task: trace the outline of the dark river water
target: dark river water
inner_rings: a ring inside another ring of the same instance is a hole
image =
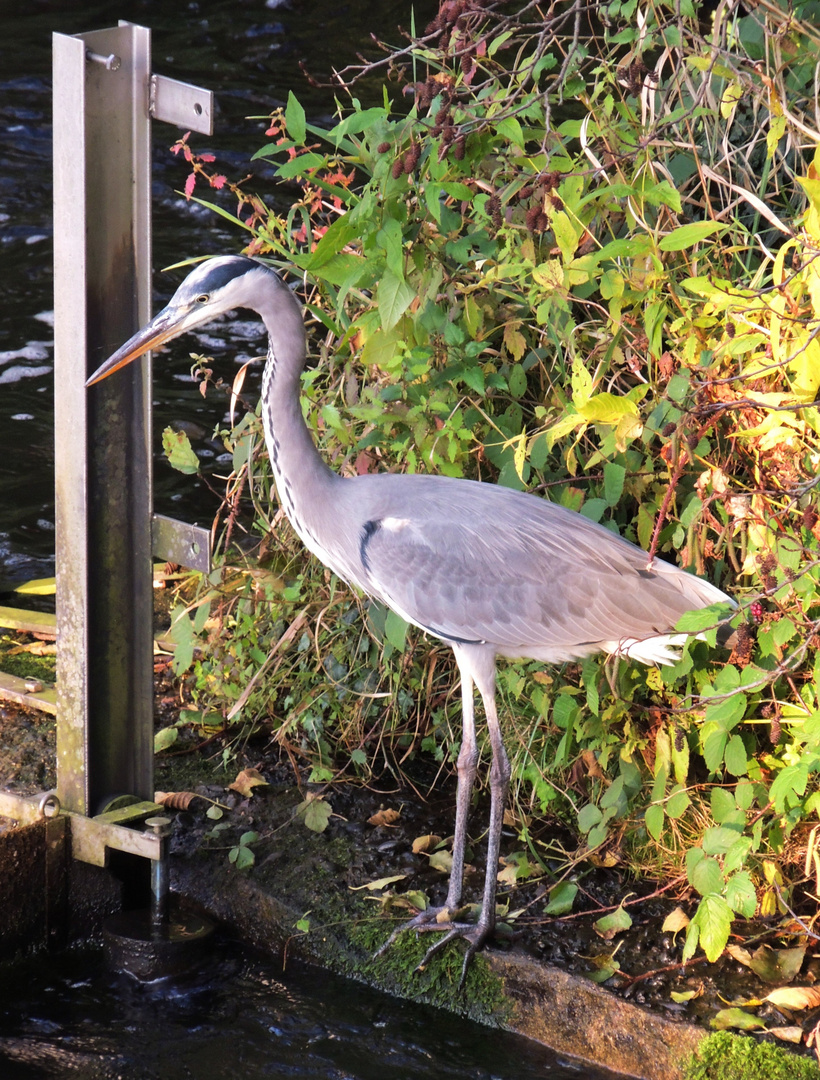
[[[216,154],[215,168],[235,179],[254,174],[249,186],[274,204],[288,196],[271,181],[272,167],[249,159],[265,141],[263,116],[285,102],[292,88],[316,122],[331,121],[333,94],[311,88],[299,66],[301,62],[322,78],[353,60],[360,49],[374,55],[370,31],[388,41],[399,42],[399,25],[411,26],[410,0],[125,0],[92,4],[50,0],[0,0],[0,604],[12,602],[7,594],[20,581],[53,574],[54,530],[53,471],[53,355],[51,121],[51,32],[70,34],[113,26],[121,19],[152,28],[153,71],[215,91],[217,103],[214,137],[194,136],[193,145]],[[247,237],[215,214],[180,196],[188,170],[168,149],[181,133],[167,124],[153,124],[154,264],[156,271],[189,256],[238,252]],[[259,327],[245,320],[224,331],[209,329],[173,351],[170,371],[156,364],[154,421],[156,445],[166,424],[183,422],[204,465],[219,471],[221,447],[210,440],[215,424],[223,419],[223,402],[203,400],[188,376],[190,351],[216,355],[224,346],[232,364],[238,354],[256,355]],[[160,459],[155,469],[155,510],[208,524],[219,501],[200,480],[183,479]],[[163,305],[182,277],[155,273],[155,308]],[[436,8],[432,0],[415,3],[416,20],[423,21]],[[223,203],[233,211],[235,201],[225,192]]]
[[[223,943],[210,960],[208,981],[190,985],[145,986],[107,971],[100,951],[85,945],[56,957],[0,967],[0,1076],[5,1080],[263,1080],[618,1080],[617,1076],[562,1059],[530,1041],[424,1007],[392,999],[327,973],[304,969],[288,970],[284,976],[272,963],[231,943]]]

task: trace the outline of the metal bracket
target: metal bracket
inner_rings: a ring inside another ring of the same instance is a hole
[[[101,867],[106,867],[109,849],[127,852],[151,860],[159,860],[161,856],[161,837],[152,832],[141,832],[125,823],[136,824],[164,810],[160,805],[147,801],[137,802],[94,817],[63,811],[55,792],[45,792],[32,797],[24,797],[0,790],[0,815],[26,825],[59,817],[69,822],[71,836],[71,849],[73,859]]]
[[[138,823],[164,810],[160,805],[145,801],[90,818],[77,814],[69,814],[71,827],[72,855],[74,859],[102,867],[107,866],[108,849],[127,852],[151,860],[158,860],[160,856],[160,838],[152,832],[141,832],[124,824],[124,822]]]
[[[149,114],[153,119],[163,121],[182,128],[191,129],[203,134],[213,135],[213,92],[161,75],[152,75],[150,79],[149,96]]]
[[[155,513],[152,518],[152,545],[154,555],[164,561],[181,565],[207,574],[212,570],[210,530],[189,524]]]

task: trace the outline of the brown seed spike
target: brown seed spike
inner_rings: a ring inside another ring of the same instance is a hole
[[[390,148],[390,143],[385,141],[379,144],[376,151],[380,154],[386,153]]]
[[[397,157],[393,163],[391,170],[391,175],[394,180],[397,180],[404,172],[404,165],[402,157]]]

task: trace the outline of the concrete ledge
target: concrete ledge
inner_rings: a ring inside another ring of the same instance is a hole
[[[693,1025],[669,1021],[605,991],[588,980],[536,962],[523,953],[486,950],[480,954],[501,987],[500,1000],[491,1014],[477,1013],[451,986],[449,995],[432,999],[429,994],[408,989],[408,983],[380,977],[386,965],[374,965],[347,933],[350,924],[332,918],[324,930],[302,935],[295,930],[295,922],[305,913],[248,877],[229,870],[223,852],[221,859],[172,859],[172,880],[174,889],[198,904],[241,939],[274,954],[298,958],[363,981],[384,992],[434,1004],[533,1039],[557,1051],[642,1080],[682,1080],[682,1065],[706,1033]]]

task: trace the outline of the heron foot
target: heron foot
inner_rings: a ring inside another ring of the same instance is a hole
[[[429,908],[395,929],[374,955],[374,959],[383,956],[401,934],[408,930],[415,930],[416,934],[431,932],[440,932],[443,936],[428,949],[414,971],[421,972],[435,955],[443,950],[452,941],[457,938],[462,938],[468,943],[463,962],[461,974],[458,985],[458,992],[463,989],[468,969],[473,957],[492,933],[493,926],[480,918],[476,923],[454,920],[451,916],[461,915],[466,909],[450,909],[446,906],[435,908]]]

